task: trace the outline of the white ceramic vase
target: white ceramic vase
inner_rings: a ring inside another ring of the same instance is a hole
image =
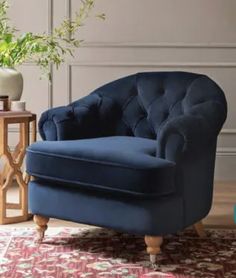
[[[14,68],[10,68],[0,67],[0,96],[5,95],[9,96],[9,100],[20,100],[22,94],[23,88],[23,78],[22,74],[15,69]]]

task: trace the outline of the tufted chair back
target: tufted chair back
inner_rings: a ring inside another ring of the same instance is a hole
[[[80,100],[73,103],[74,113],[81,113],[81,108],[89,109],[91,119],[86,120],[96,119],[93,130],[95,135],[105,136],[118,135],[144,137],[152,139],[156,139],[161,134],[161,130],[170,122],[179,118],[187,116],[203,117],[209,127],[209,130],[217,135],[221,128],[226,116],[226,103],[224,95],[218,85],[207,76],[193,73],[181,72],[144,72],[122,78],[107,84],[97,89],[91,94]]]

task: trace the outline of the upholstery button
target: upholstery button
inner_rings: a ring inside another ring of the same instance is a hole
[[[144,109],[143,113],[143,117],[147,118],[148,116],[147,110],[146,112]]]
[[[169,117],[169,111],[167,111],[164,113],[164,117],[165,119]]]
[[[73,111],[68,111],[67,115],[68,115],[69,118],[73,118],[74,116],[74,115]]]

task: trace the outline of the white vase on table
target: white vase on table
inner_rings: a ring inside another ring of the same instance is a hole
[[[14,68],[0,67],[0,96],[9,96],[9,100],[20,100],[22,94],[23,88],[23,77],[21,73],[15,69]]]

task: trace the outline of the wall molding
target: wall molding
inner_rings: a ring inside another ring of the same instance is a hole
[[[72,1],[70,0],[66,0],[65,3],[65,14],[66,18],[70,21],[72,21]],[[71,37],[71,34],[69,34],[68,39],[72,38]]]
[[[71,0],[66,0],[65,3],[66,18],[71,21],[72,19],[72,4]]]
[[[72,66],[70,62],[66,64],[66,78],[67,96],[67,104],[70,104],[72,101]],[[72,2],[71,0],[67,0],[66,2],[65,0],[65,9],[66,17],[70,22],[72,19]],[[69,38],[71,38],[71,34],[69,34]]]
[[[80,46],[90,48],[169,48],[200,49],[236,49],[236,44],[234,43],[183,43],[185,42],[173,43],[161,42],[157,43],[149,42],[145,43],[137,42],[90,42],[85,42]],[[70,20],[71,18],[71,4],[71,0],[69,0],[67,6],[67,16]]]
[[[53,21],[54,15],[53,17],[54,11],[54,1],[52,0],[48,0],[48,34],[52,34],[53,30]],[[48,85],[48,109],[52,108],[53,106],[53,67],[51,63],[50,68],[50,74],[52,79],[51,83],[49,80]]]
[[[53,24],[54,2],[53,0],[47,0],[47,12],[48,10],[47,17],[47,30],[48,34],[51,34],[53,30]],[[51,83],[49,80],[48,85],[48,109],[52,108],[53,106],[53,80],[52,81]],[[22,66],[37,66],[37,63],[33,61],[27,61],[23,63]],[[50,73],[53,79],[53,66],[51,64],[50,67]]]
[[[233,129],[222,129],[220,133],[220,134],[227,135],[236,135],[236,129],[232,128]]]
[[[108,62],[98,62],[78,61],[72,61],[67,64],[72,67],[74,66],[83,67],[141,67],[156,68],[160,67],[167,68],[189,68],[187,67],[194,68],[236,68],[236,62],[174,62],[176,63],[170,62],[164,62],[166,63],[160,62]]]
[[[112,41],[108,42],[96,41],[91,41],[89,42],[85,42],[81,44],[81,47],[90,48],[174,48],[205,49],[236,49],[236,43],[229,43],[231,42],[225,43],[214,42],[208,43],[199,43],[177,42],[144,42],[146,43],[138,42],[125,42],[119,41],[121,42]],[[72,20],[72,0],[66,0],[65,3],[65,9],[66,17],[68,20]]]
[[[220,147],[222,148],[217,148],[217,152],[216,155],[219,156],[235,156],[236,158],[236,147]]]
[[[66,71],[67,87],[67,101],[69,105],[72,101],[72,64],[67,64]]]

